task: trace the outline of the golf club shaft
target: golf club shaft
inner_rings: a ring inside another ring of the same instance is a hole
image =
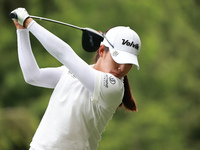
[[[47,18],[36,16],[34,16],[30,15],[29,17],[36,19],[47,21],[52,22],[59,24],[66,25],[67,26],[81,30],[83,30],[85,29],[71,24],[70,24],[55,20]],[[11,13],[10,16],[10,18],[14,18],[17,19],[17,14],[13,13]]]
[[[83,28],[70,24],[59,21],[47,18],[36,16],[32,16],[31,14],[30,18],[32,18],[42,20],[56,23],[68,26],[74,28],[81,30],[83,30]]]

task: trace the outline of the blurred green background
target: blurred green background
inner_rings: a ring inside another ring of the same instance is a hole
[[[176,0],[172,1],[168,0],[117,0],[113,1],[103,0],[20,0],[0,0],[0,77],[0,150],[27,150],[32,137],[36,129],[48,103],[52,90],[35,87],[29,85],[24,82],[18,61],[17,52],[16,32],[13,24],[8,16],[11,11],[18,7],[25,7],[30,14],[58,20],[74,24],[83,27],[88,27],[105,32],[109,28],[120,25],[129,26],[139,34],[142,42],[141,52],[139,57],[140,67],[139,72],[135,66],[129,74],[129,78],[133,94],[137,101],[138,113],[126,112],[122,109],[118,110],[106,128],[99,146],[98,150],[200,150],[200,62],[199,58],[200,54],[200,0]],[[86,62],[91,63],[91,59],[94,53],[88,53],[83,51],[81,44],[81,36],[82,32],[68,27],[47,22],[41,21],[37,21],[43,26],[71,45],[71,46]],[[32,47],[37,60],[40,67],[47,67],[51,66],[56,67],[62,65],[47,53],[37,40],[31,35]]]

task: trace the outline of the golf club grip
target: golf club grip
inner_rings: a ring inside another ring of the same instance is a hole
[[[17,14],[15,13],[10,13],[9,16],[11,19],[17,19]]]

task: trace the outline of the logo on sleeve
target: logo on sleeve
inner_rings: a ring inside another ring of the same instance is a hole
[[[72,71],[68,71],[68,74],[71,75],[72,78],[76,78],[76,76],[72,73],[70,72]]]
[[[108,88],[108,77],[107,73],[104,77],[103,83],[104,87]]]
[[[115,84],[116,82],[115,78],[111,76],[110,75],[109,80],[111,84]]]
[[[107,88],[109,87],[109,82],[114,85],[115,83],[116,85],[116,79],[112,76],[108,77],[107,73],[104,77],[103,82],[103,86]]]

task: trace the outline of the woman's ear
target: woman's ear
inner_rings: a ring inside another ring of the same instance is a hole
[[[99,56],[102,57],[103,57],[103,55],[105,51],[105,45],[101,45],[99,49]]]

